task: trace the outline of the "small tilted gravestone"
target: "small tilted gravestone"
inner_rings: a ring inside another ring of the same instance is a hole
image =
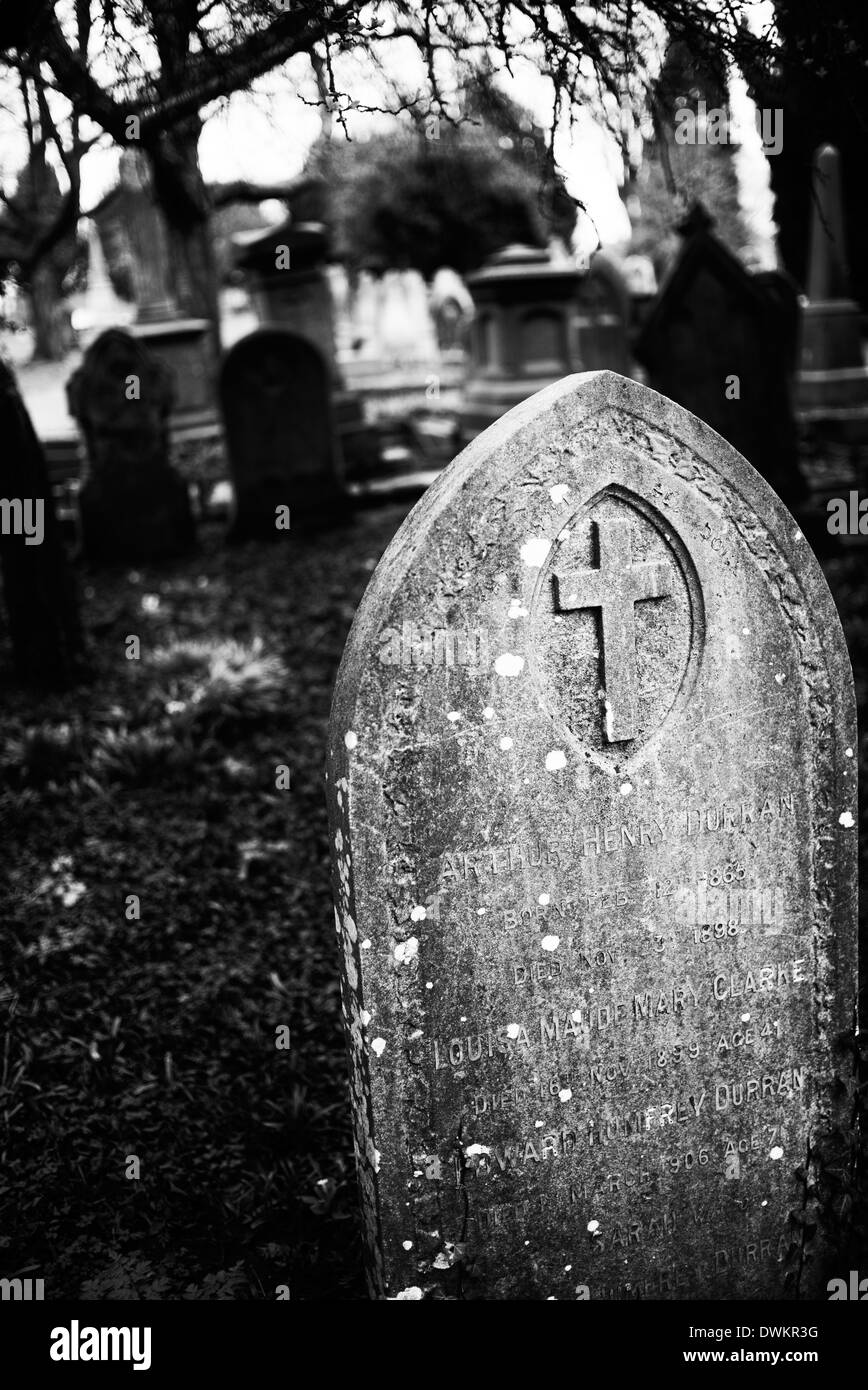
[[[330,523],[345,512],[345,500],[339,472],[327,361],[308,340],[282,328],[259,328],[235,344],[226,355],[221,372],[220,391],[235,497],[235,514],[229,537],[236,541],[280,536],[282,530]]]
[[[856,960],[856,728],[852,678],[839,620],[818,565],[790,515],[744,458],[686,411],[640,385],[604,371],[565,379],[516,408],[462,452],[411,513],[378,566],[349,636],[333,706],[327,780],[356,1144],[372,1296],[402,1299],[747,1299],[823,1297],[836,1265],[836,1224],[848,1178]]]
[[[87,456],[86,472],[79,497],[84,551],[89,561],[122,563],[156,560],[181,554],[192,546],[195,536],[187,485],[169,461],[169,413],[172,402],[172,384],[166,367],[128,333],[111,328],[99,336],[87,350],[83,362],[67,383],[69,408],[84,434]]]
[[[74,576],[65,554],[60,527],[56,517],[46,460],[11,369],[0,359],[0,438],[4,442],[0,471],[0,572],[16,673],[24,681],[58,687],[69,686],[86,673],[87,657]]]

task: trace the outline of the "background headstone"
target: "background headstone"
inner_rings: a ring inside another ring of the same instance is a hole
[[[825,145],[816,150],[812,166],[812,202],[807,300],[803,311],[798,380],[798,400],[801,413],[808,419],[829,420],[844,417],[856,425],[863,423],[860,433],[864,438],[868,404],[868,375],[863,356],[860,305],[852,298],[844,224],[840,155],[832,145]]]
[[[85,672],[86,655],[75,582],[65,554],[53,502],[45,458],[11,370],[0,359],[0,435],[3,441],[3,462],[0,471],[0,491],[4,500],[31,503],[29,526],[33,527],[30,544],[24,534],[0,533],[0,570],[17,674],[24,680],[62,687],[70,684]],[[32,525],[41,514],[40,537]],[[41,504],[41,512],[33,511],[33,504]]]
[[[686,242],[635,345],[635,355],[648,371],[648,384],[695,414],[730,441],[769,482],[788,505],[796,506],[804,497],[804,483],[798,467],[798,443],[793,404],[793,387],[798,328],[796,288],[780,273],[750,274],[710,231],[711,219],[698,206],[680,229]]]
[[[605,371],[553,384],[489,429],[431,486],[384,555],[358,612],[341,667],[332,713],[327,780],[356,1142],[373,1297],[492,1299],[824,1297],[848,1165],[855,988],[856,734],[852,681],[842,631],[821,571],[789,513],[744,459],[687,412],[642,386]]]
[[[470,371],[460,412],[460,434],[466,443],[520,401],[568,373],[596,369],[627,370],[627,324],[630,296],[618,269],[606,255],[595,256],[587,269],[580,269],[572,259],[538,247],[513,244],[494,254],[468,280],[477,313],[472,325]]]
[[[226,355],[221,374],[220,393],[237,508],[230,536],[235,540],[279,537],[276,521],[278,507],[290,506],[291,523],[333,523],[345,510],[345,497],[340,478],[327,364],[320,352],[308,341],[282,328],[262,328],[239,341]]]
[[[102,334],[87,350],[83,363],[66,384],[69,408],[83,432],[88,460],[80,497],[84,549],[89,561],[122,563],[157,559],[182,553],[194,543],[194,527],[186,483],[169,463],[168,419],[172,401],[172,385],[167,369],[126,331],[111,329]]]

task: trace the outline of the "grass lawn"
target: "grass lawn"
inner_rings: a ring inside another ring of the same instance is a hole
[[[293,1299],[364,1298],[345,1074],[322,774],[331,689],[354,608],[405,507],[367,512],[329,537],[226,550],[217,531],[206,531],[199,555],[170,567],[87,576],[86,612],[98,668],[93,682],[72,695],[40,698],[6,687],[0,775],[0,827],[4,848],[0,960],[0,1274],[44,1277],[46,1298],[274,1299],[277,1285],[289,1285]],[[848,632],[864,723],[867,689],[864,551],[849,551],[825,567]],[[275,789],[275,769],[291,768],[291,791]],[[127,636],[140,637],[141,660],[125,659]],[[276,1049],[275,1029],[290,1026],[291,1049]]]
[[[290,534],[284,543],[228,549],[207,532],[199,556],[167,568],[87,576],[86,614],[98,666],[95,681],[72,695],[38,698],[6,688],[0,788],[0,832],[4,843],[3,918],[0,953],[0,1273],[45,1277],[47,1298],[274,1298],[276,1285],[289,1284],[292,1298],[363,1297],[322,775],[331,690],[349,625],[372,569],[407,509],[392,506],[316,542]],[[275,768],[291,768],[291,791],[275,790]],[[275,1028],[291,1027],[290,1051],[275,1048]],[[125,659],[126,638],[140,636],[141,660]],[[140,897],[140,921],[126,916],[128,895]],[[131,1154],[140,1159],[140,1179],[127,1178]]]

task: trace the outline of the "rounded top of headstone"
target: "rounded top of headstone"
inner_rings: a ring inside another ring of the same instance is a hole
[[[283,222],[268,227],[235,233],[232,238],[235,263],[239,268],[274,271],[276,267],[276,255],[279,247],[288,247],[290,255],[290,271],[301,271],[311,269],[321,264],[327,257],[329,246],[328,232],[324,224],[317,222],[296,222],[289,218]]]

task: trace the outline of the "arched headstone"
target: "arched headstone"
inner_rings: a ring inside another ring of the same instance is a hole
[[[324,356],[308,340],[281,328],[261,328],[242,339],[226,354],[221,373],[220,394],[236,500],[236,513],[230,536],[236,540],[280,535],[277,524],[281,508],[290,507],[291,525],[331,522],[346,511],[336,449],[328,370]]]
[[[736,451],[685,410],[637,383],[606,372],[564,379],[514,409],[467,448],[417,504],[380,562],[355,619],[336,686],[327,777],[356,1142],[372,1296],[410,1299],[820,1298],[834,1273],[854,1089],[852,1035],[856,986],[856,725],[849,659],[830,593],[802,534],[770,487]]]
[[[107,329],[88,348],[83,362],[67,383],[68,407],[80,426],[86,443],[87,463],[80,499],[84,549],[89,560],[122,563],[152,560],[184,553],[195,541],[187,484],[170,464],[168,422],[173,399],[172,381],[167,368],[130,334],[120,329]]]

